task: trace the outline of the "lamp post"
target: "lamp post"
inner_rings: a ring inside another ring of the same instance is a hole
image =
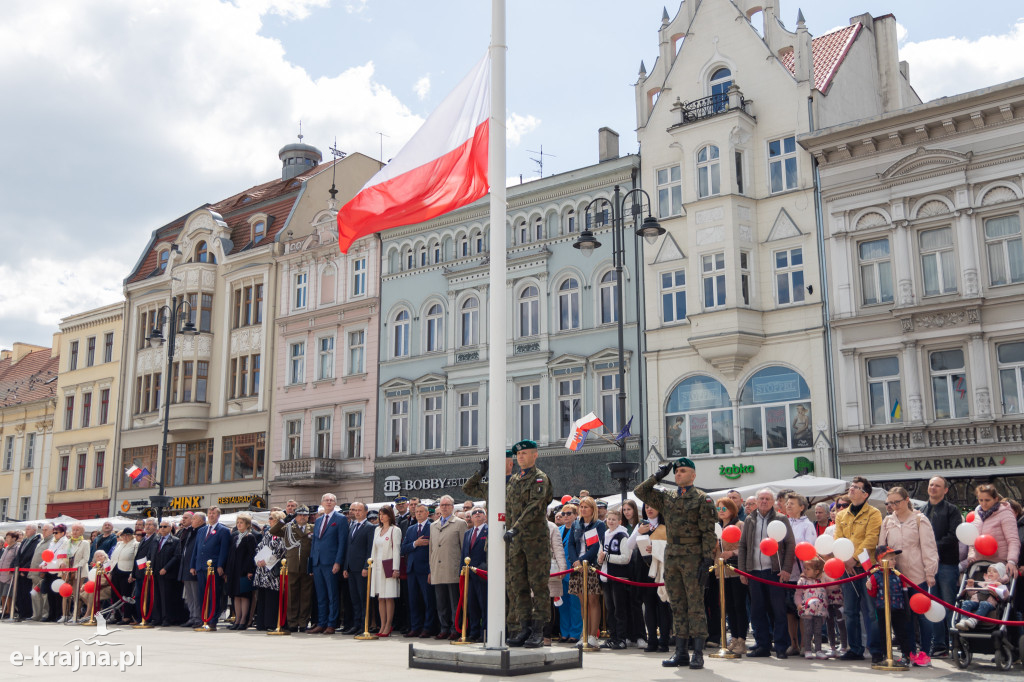
[[[618,184],[614,188],[613,200],[601,197],[592,200],[585,205],[582,211],[585,220],[591,205],[604,203],[610,205],[612,213],[613,263],[616,276],[616,308],[618,343],[618,411],[621,420],[625,418],[626,408],[624,361],[624,334],[623,271],[625,233],[624,211],[627,200],[631,202],[635,222],[642,211],[642,198],[639,203],[633,196],[641,195],[647,199],[647,216],[635,231],[635,236],[642,237],[651,245],[666,231],[650,213],[651,200],[647,192],[639,188],[634,188],[623,195]],[[611,478],[620,482],[620,490],[623,503],[627,498],[627,483],[638,467],[638,463],[626,461],[626,438],[616,440],[620,451],[620,462],[608,462]],[[584,229],[573,245],[586,258],[602,245],[594,236],[589,224],[585,222]]]
[[[148,338],[151,344],[163,344],[165,340],[161,330],[164,322],[168,323],[169,337],[167,341],[167,361],[165,389],[165,398],[162,435],[161,460],[158,464],[158,495],[150,497],[150,505],[156,508],[158,524],[162,519],[162,511],[170,505],[171,497],[165,495],[165,483],[169,426],[169,412],[173,388],[171,381],[176,338],[179,333],[192,336],[199,333],[191,319],[194,310],[183,295],[175,301],[172,297],[172,304],[162,306],[160,323],[153,328]],[[184,312],[188,313],[180,332],[178,328]]]

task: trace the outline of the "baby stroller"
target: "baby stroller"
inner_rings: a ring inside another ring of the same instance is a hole
[[[950,640],[955,662],[958,668],[965,669],[971,664],[974,652],[994,656],[994,664],[1002,670],[1010,670],[1020,653],[1024,648],[1024,635],[1018,636],[1011,634],[1016,628],[1012,631],[1005,625],[997,625],[980,620],[973,629],[962,631],[955,626],[968,617],[953,611]],[[958,594],[962,594],[967,585],[967,580],[972,579],[977,583],[983,582],[986,571],[995,561],[976,561],[961,577]],[[1013,604],[1017,581],[1014,577],[1007,585],[1011,597],[995,609],[988,617],[1000,620],[1018,620],[1014,617]],[[960,607],[965,599],[958,599],[956,605]]]

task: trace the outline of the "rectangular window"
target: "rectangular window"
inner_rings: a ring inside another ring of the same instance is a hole
[[[14,436],[7,436],[5,439],[4,451],[3,468],[4,471],[9,471],[13,469],[14,446]]]
[[[405,399],[391,400],[389,414],[389,426],[391,445],[390,451],[393,455],[408,452],[408,423],[409,401],[406,397]]]
[[[682,210],[681,169],[679,165],[657,169],[658,214],[660,218],[666,218],[681,215]]]
[[[73,421],[75,397],[71,395],[65,397],[65,407],[64,430],[69,431],[73,429]]]
[[[233,358],[230,362],[229,398],[236,398],[238,394],[237,388],[238,380],[238,358]]]
[[[183,369],[182,382],[182,402],[191,402],[193,393],[193,361],[184,361],[182,364]]]
[[[265,454],[265,432],[260,432],[226,437],[223,440],[223,451],[224,463],[222,481],[234,480],[259,479],[264,478]]]
[[[158,410],[160,403],[160,395],[162,374],[153,374],[153,383],[152,402],[150,410],[154,411]]]
[[[8,517],[8,510],[9,498],[2,498],[0,501],[0,520],[6,521]]]
[[[924,296],[931,296],[957,292],[957,280],[953,246],[953,236],[951,227],[949,227],[921,231],[919,236]]]
[[[291,419],[286,422],[286,456],[288,460],[300,459],[302,455],[302,419]]]
[[[359,330],[348,333],[349,351],[349,375],[362,374],[365,372],[364,360],[365,358],[365,330]]]
[[[366,286],[367,282],[367,259],[364,257],[352,260],[352,296],[364,296],[367,292]]]
[[[363,412],[351,412],[346,415],[346,439],[345,458],[362,458],[362,434]]]
[[[969,416],[969,410],[964,355],[962,349],[931,352],[929,358],[931,376],[935,419],[948,419],[965,418]]]
[[[707,145],[698,152],[697,163],[698,198],[704,198],[720,194],[720,173],[719,150],[716,145]]]
[[[438,450],[442,449],[442,422],[443,412],[442,407],[444,398],[440,395],[431,395],[424,398],[424,440],[423,447],[425,451]]]
[[[787,305],[804,301],[804,280],[803,271],[802,248],[791,249],[775,252],[775,272],[777,301],[779,305]]]
[[[768,142],[769,160],[769,169],[771,192],[775,193],[796,188],[798,183],[797,170],[797,158],[795,137],[792,136]]]
[[[88,337],[87,340],[86,363],[86,367],[92,367],[95,363],[96,341],[96,337]]]
[[[308,274],[304,272],[295,275],[294,280],[294,291],[293,300],[295,309],[302,309],[306,307],[307,299],[307,290]]]
[[[743,305],[750,305],[751,274],[750,273],[750,253],[742,250],[739,255],[740,269],[740,296]]]
[[[478,425],[479,421],[479,391],[468,391],[459,394],[459,439],[460,447],[473,447],[478,445],[479,439]]]
[[[1021,414],[1024,403],[1024,342],[1014,342],[997,345],[997,356],[1003,414]]]
[[[335,339],[332,335],[328,337],[323,337],[319,339],[318,367],[318,380],[331,379],[334,375],[334,357]]]
[[[858,247],[863,305],[873,305],[893,302],[892,267],[889,242],[887,238],[883,238],[859,243]]]
[[[743,159],[743,153],[737,150],[734,154],[736,190],[738,194],[744,194],[744,182]]]
[[[201,297],[200,319],[199,328],[199,332],[210,332],[212,327],[212,316],[213,298],[212,294],[203,293]]]
[[[262,305],[263,307],[263,284],[254,284],[254,290],[252,314],[253,315],[252,322],[254,324],[261,324],[263,320]]]
[[[85,392],[82,396],[82,405],[81,428],[90,428],[92,403],[92,392]]]
[[[79,490],[85,489],[87,458],[87,453],[79,453],[77,456],[76,483],[75,488]]]
[[[243,356],[238,359],[238,377],[239,381],[238,388],[238,393],[239,397],[246,397],[248,394],[249,385],[248,381],[249,367],[249,356]]]
[[[540,441],[540,384],[533,384],[519,387],[519,403],[520,433],[522,439],[528,439],[536,441]]]
[[[261,361],[261,354],[255,354],[250,357],[250,383],[249,396],[258,396],[260,385]]]
[[[985,235],[991,285],[995,286],[1024,281],[1024,247],[1022,243],[1020,220],[1018,214],[985,220]]]
[[[113,358],[113,353],[114,335],[111,331],[105,334],[104,341],[104,352],[103,361],[107,363],[111,362]]]
[[[289,384],[297,384],[304,383],[304,358],[305,342],[297,342],[290,344],[290,361]]]
[[[196,385],[195,390],[195,401],[203,403],[207,401],[207,388],[209,365],[209,361],[197,361]]]
[[[124,449],[122,453],[121,479],[120,490],[131,490],[142,488],[156,487],[157,483],[153,476],[157,471],[158,445],[144,446]],[[132,466],[149,471],[151,475],[138,478],[138,482],[133,482],[126,472]]]
[[[704,295],[704,309],[709,310],[724,306],[726,301],[725,262],[724,253],[710,254],[702,256],[702,271]]]
[[[100,397],[101,400],[98,418],[98,425],[104,425],[108,423],[109,415],[109,411],[110,389],[102,389]]]
[[[77,340],[70,343],[69,362],[68,367],[69,371],[73,371],[77,369],[78,359],[79,342]]]
[[[558,381],[559,421],[559,438],[568,438],[572,431],[574,422],[581,418],[581,379],[563,379]]]
[[[251,324],[253,319],[253,286],[247,286],[242,289],[242,293],[241,326],[246,326]]]
[[[328,414],[314,417],[315,433],[315,450],[314,455],[318,458],[330,458],[331,454],[332,432],[332,417]]]
[[[232,328],[237,328],[246,325],[245,316],[243,312],[242,295],[242,289],[236,289],[233,293],[232,326]]]
[[[897,423],[902,423],[902,407],[900,389],[899,360],[896,356],[886,357],[867,360],[868,390],[869,405],[871,413],[871,423],[877,425]]]
[[[105,451],[97,451],[95,455],[94,471],[93,488],[100,488],[104,487]]]
[[[20,518],[25,519],[29,518],[30,502],[31,498],[27,496],[21,498],[20,503]]]
[[[622,423],[622,414],[618,399],[619,385],[619,375],[614,373],[600,375],[600,402],[602,411],[601,416],[606,432],[618,433]]]
[[[662,320],[665,324],[684,321],[686,317],[685,271],[681,269],[676,271],[661,274],[661,288]]]
[[[60,456],[58,491],[64,491],[68,490],[69,468],[70,457],[68,455]]]

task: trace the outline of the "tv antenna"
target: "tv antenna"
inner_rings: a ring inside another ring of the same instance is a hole
[[[537,164],[541,179],[543,177],[544,157],[546,156],[554,158],[558,158],[555,155],[543,152],[543,145],[540,145],[540,151],[526,150],[530,153],[540,155],[536,158],[530,157],[530,160]]]
[[[381,132],[376,132],[380,137],[380,155],[379,160],[383,165],[383,138],[389,136]]]

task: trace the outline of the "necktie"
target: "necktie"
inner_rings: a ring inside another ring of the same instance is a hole
[[[479,527],[478,527],[474,529],[473,534],[471,540],[471,548],[474,546],[478,536],[479,532]]]
[[[354,536],[355,532],[358,530],[361,525],[361,522],[356,522],[353,526],[350,532],[350,538]]]
[[[161,538],[159,546],[158,551],[162,550],[162,546],[163,547],[166,540],[166,536],[165,536]]]
[[[322,538],[324,534],[326,528],[330,517],[329,516],[325,517],[324,517],[322,525],[320,531],[319,537]]]

